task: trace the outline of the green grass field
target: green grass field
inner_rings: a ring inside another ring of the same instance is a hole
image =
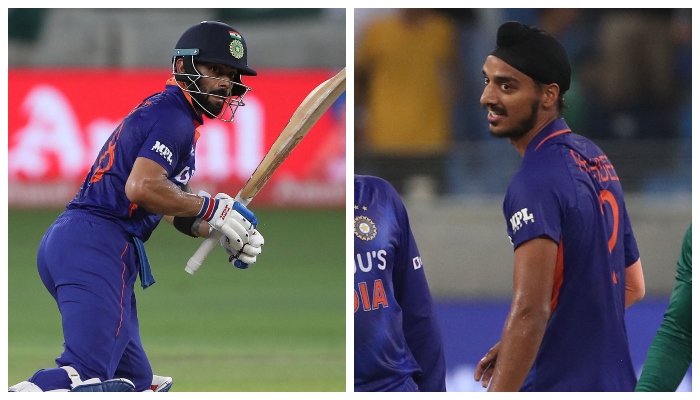
[[[184,272],[184,264],[202,241],[182,235],[165,221],[157,228],[146,247],[157,283],[145,291],[136,287],[142,339],[155,374],[174,377],[173,391],[345,391],[346,372],[345,323],[345,210],[255,210],[266,244],[257,264],[246,270],[239,270],[228,264],[226,252],[218,246],[194,277]],[[38,369],[55,367],[54,360],[62,351],[60,315],[53,299],[43,286],[36,270],[36,252],[43,233],[61,211],[57,210],[10,210],[8,221],[8,381],[10,385],[27,379]]]

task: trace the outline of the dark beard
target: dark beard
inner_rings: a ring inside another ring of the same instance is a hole
[[[198,100],[193,104],[202,111],[204,116],[208,118],[212,119],[219,115],[226,104],[225,98],[221,105],[215,104],[211,101],[217,97],[210,96],[209,94],[219,95],[225,97],[228,93],[224,90],[216,90],[208,94],[200,93],[190,93],[194,100]]]
[[[531,104],[531,112],[530,116],[520,121],[518,125],[509,130],[503,132],[495,133],[491,131],[492,135],[499,138],[507,138],[515,140],[522,138],[527,133],[533,128],[536,122],[538,114],[538,110],[540,105],[540,101],[536,99]]]

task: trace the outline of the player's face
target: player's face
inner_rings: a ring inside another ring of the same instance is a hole
[[[202,105],[210,112],[214,115],[219,115],[225,104],[225,99],[229,94],[233,84],[231,82],[235,77],[237,73],[237,69],[222,64],[204,62],[200,63],[195,63],[196,67],[200,74],[212,78],[201,78],[196,82],[203,94],[194,94]],[[208,118],[214,118],[207,113],[204,113]],[[215,95],[211,96],[207,94]]]
[[[480,101],[483,107],[488,110],[489,129],[493,136],[513,139],[517,139],[522,137],[532,130],[536,123],[541,102],[540,97],[541,91],[535,81],[495,56],[488,56],[482,70],[484,77],[485,86]]]

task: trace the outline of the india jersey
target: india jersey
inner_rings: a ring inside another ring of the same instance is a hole
[[[355,391],[388,391],[409,390],[417,384],[419,391],[445,391],[445,364],[441,334],[418,250],[411,231],[406,210],[396,191],[388,182],[376,177],[355,175],[354,192],[354,265],[354,379]]]
[[[195,172],[195,148],[198,135],[196,128],[203,122],[192,107],[190,98],[171,79],[166,86],[166,90],[147,98],[131,112],[115,130],[104,145],[75,198],[67,205],[67,209],[78,209],[89,210],[91,214],[111,220],[122,226],[126,232],[144,241],[148,239],[163,216],[152,213],[130,202],[125,193],[125,185],[137,157],[144,157],[156,162],[165,169],[169,180],[181,187],[187,183]]]
[[[503,204],[508,234],[515,248],[532,238],[547,237],[559,245],[552,294],[552,312],[534,364],[521,389],[525,391],[633,391],[636,381],[629,350],[625,322],[625,269],[637,261],[639,254],[627,212],[619,179],[610,161],[600,149],[588,139],[572,133],[562,118],[551,123],[535,136],[525,151],[521,167],[512,180]]]

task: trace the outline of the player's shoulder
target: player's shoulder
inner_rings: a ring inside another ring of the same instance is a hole
[[[355,197],[370,198],[377,200],[381,202],[388,200],[403,204],[403,203],[397,191],[391,183],[380,177],[369,175],[356,175],[354,177],[354,183]]]
[[[189,133],[194,129],[193,119],[192,115],[187,107],[192,107],[188,104],[182,104],[187,101],[180,98],[177,93],[169,91],[165,91],[155,94],[145,99],[142,103],[142,107],[137,108],[134,112],[138,113],[139,117],[145,121],[150,121],[152,124],[167,128],[175,132],[182,131]]]
[[[685,234],[683,244],[683,250],[689,253],[691,252],[692,246],[692,222]]]
[[[389,182],[382,178],[377,176],[369,175],[361,175],[355,174],[354,176],[355,186],[358,187],[358,186],[378,190],[388,191],[396,193],[395,188]]]
[[[577,163],[577,155],[581,155],[585,158],[602,154],[602,151],[589,139],[574,133],[569,133],[557,136],[543,142],[532,151],[526,154],[519,171],[520,179],[526,182],[542,182],[566,180],[571,178],[569,174],[565,173],[571,163]]]
[[[574,186],[573,179],[569,172],[569,167],[557,151],[555,151],[550,154],[542,154],[542,157],[538,157],[522,163],[521,167],[512,178],[507,193],[507,197],[514,196],[518,198],[524,196],[528,197],[532,196],[539,197],[543,196],[547,194],[552,194],[558,197],[565,193],[570,193]],[[552,149],[543,149],[548,153]]]

